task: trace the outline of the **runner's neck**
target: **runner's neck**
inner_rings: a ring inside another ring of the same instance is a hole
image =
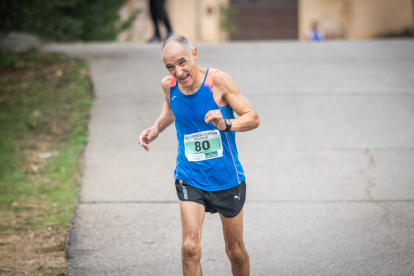
[[[182,93],[186,95],[191,95],[196,93],[200,88],[203,84],[205,79],[206,79],[207,68],[205,68],[199,67],[199,69],[197,79],[194,83],[192,87],[187,88],[183,87],[178,83],[179,88]]]

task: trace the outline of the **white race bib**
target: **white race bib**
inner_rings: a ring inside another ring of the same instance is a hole
[[[219,130],[212,130],[208,131],[199,132],[187,135],[184,135],[185,154],[189,162],[193,162],[202,161],[215,158],[222,157],[223,155],[223,150],[221,138]]]

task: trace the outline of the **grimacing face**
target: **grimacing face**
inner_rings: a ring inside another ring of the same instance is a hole
[[[173,77],[175,77],[181,86],[188,88],[193,86],[196,80],[198,72],[198,67],[196,63],[198,55],[197,49],[193,49],[190,54],[187,49],[180,44],[176,42],[172,42],[166,45],[162,53],[162,58],[167,69]]]

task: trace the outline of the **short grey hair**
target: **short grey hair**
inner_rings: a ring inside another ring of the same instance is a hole
[[[191,54],[191,53],[194,48],[194,47],[190,41],[185,37],[180,35],[174,35],[166,40],[163,45],[162,47],[161,56],[162,58],[162,53],[166,45],[174,41],[180,44],[181,45]]]

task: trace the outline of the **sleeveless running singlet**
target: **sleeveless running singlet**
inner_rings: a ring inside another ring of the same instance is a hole
[[[190,185],[206,191],[215,191],[229,189],[238,185],[245,180],[244,170],[238,158],[238,153],[235,140],[235,132],[227,132],[221,131],[211,123],[206,124],[204,118],[208,111],[220,109],[224,118],[234,119],[234,112],[230,105],[220,106],[215,102],[213,95],[213,78],[218,69],[207,69],[205,80],[196,94],[186,95],[180,91],[177,81],[173,76],[170,85],[170,105],[174,114],[178,143],[178,151],[176,167],[174,174],[175,179],[183,179]]]

